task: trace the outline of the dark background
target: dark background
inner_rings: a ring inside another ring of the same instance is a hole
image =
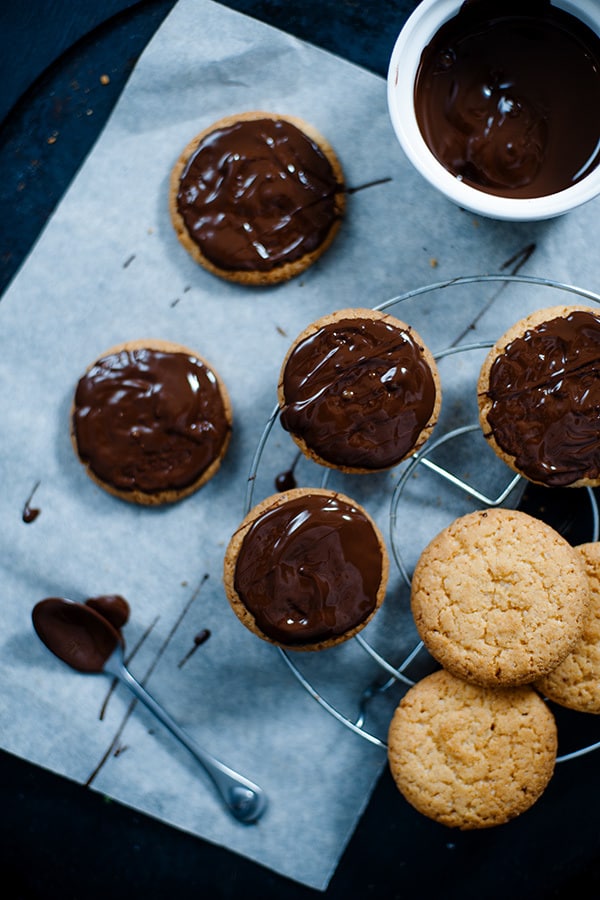
[[[264,900],[340,900],[344,898],[487,898],[600,898],[600,760],[597,753],[559,765],[547,791],[532,809],[508,825],[486,831],[461,833],[444,828],[414,812],[397,792],[386,769],[325,895],[282,878],[235,855],[162,824],[91,791],[5,753],[0,753],[0,873],[2,896],[15,900],[122,898],[260,898]],[[172,7],[175,0],[148,0],[144,2],[73,0],[0,1],[0,294],[6,289],[99,134],[141,52]],[[230,0],[224,4],[328,49],[384,77],[396,35],[416,3],[412,0],[313,0],[295,3],[282,0]],[[530,490],[525,509],[545,516],[575,543],[586,539],[581,493],[554,490],[551,503],[545,491]],[[597,719],[557,710],[562,753],[600,737]]]

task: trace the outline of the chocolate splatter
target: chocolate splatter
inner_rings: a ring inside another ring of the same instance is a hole
[[[275,487],[278,492],[294,489],[298,485],[295,476],[295,468],[302,454],[298,452],[290,468],[289,469],[278,474],[275,478]]]
[[[359,191],[376,186],[393,181],[391,177],[385,177],[354,187],[350,187],[346,188],[346,194],[353,194]]]
[[[536,243],[530,243],[524,247],[503,263],[500,266],[500,271],[506,270],[512,265],[513,267],[508,274],[515,276],[518,272],[532,256],[536,249]],[[505,283],[500,285],[497,291],[491,294],[487,301],[481,305],[477,314],[472,321],[458,336],[453,342],[451,346],[457,346],[469,331],[475,330],[477,324],[493,303],[507,287],[509,283]]]
[[[503,271],[514,265],[510,272],[511,275],[516,275],[521,268],[526,264],[536,250],[536,244],[533,242],[524,247],[507,260],[500,266],[500,270]]]
[[[40,485],[40,481],[38,480],[27,498],[23,507],[22,514],[22,521],[27,524],[29,524],[35,521],[39,515],[41,511],[39,508],[34,508],[30,505],[34,495]]]
[[[194,636],[193,645],[183,658],[178,662],[178,668],[181,668],[196,651],[199,647],[207,641],[211,635],[210,629],[204,628],[199,633]]]

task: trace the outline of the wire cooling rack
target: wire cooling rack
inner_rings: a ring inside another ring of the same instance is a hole
[[[458,493],[480,508],[516,506],[528,482],[504,465],[500,486],[492,491],[480,488],[475,477],[465,477],[456,463],[466,442],[483,441],[479,421],[436,430],[432,439],[394,470],[395,484],[389,492],[388,545],[401,579],[409,592],[411,582],[410,565],[405,561],[402,537],[398,524],[407,487],[422,471],[427,471],[436,479],[444,492]],[[492,339],[454,345],[432,353],[437,362],[453,356],[487,351],[512,323],[537,308],[554,305],[568,305],[579,300],[600,304],[600,295],[582,288],[535,276],[493,274],[466,276],[423,286],[392,298],[376,306],[377,310],[390,312],[413,301],[418,304],[421,298],[436,298],[445,291],[464,302],[460,294],[465,288],[492,289],[491,296],[481,299],[465,331],[470,334],[504,291],[517,287],[531,292],[534,306],[514,314],[515,298],[507,304],[507,323]],[[428,656],[422,642],[417,638],[412,648],[404,654],[400,662],[392,663],[361,632],[350,640],[374,662],[379,675],[363,686],[355,700],[356,711],[354,717],[342,711],[315,686],[310,676],[302,671],[298,658],[306,654],[291,653],[277,646],[276,651],[300,685],[323,709],[348,729],[372,744],[387,750],[385,738],[366,728],[366,721],[372,700],[394,689],[409,689],[417,680],[409,674],[415,663]],[[245,500],[245,513],[254,505],[257,480],[267,447],[285,433],[278,427],[279,408],[276,404],[264,428],[251,463]],[[597,499],[592,488],[580,488],[581,494],[585,496],[589,505],[585,535],[579,542],[599,540],[600,523]],[[600,740],[556,757],[558,762],[570,760],[600,748]],[[313,486],[328,487],[333,469],[317,466]],[[401,315],[401,319],[414,326],[427,342],[423,329],[415,325],[409,316]],[[540,303],[540,296],[550,296],[553,290],[560,299]],[[444,455],[441,463],[434,458],[441,449]],[[471,295],[466,303],[474,303]],[[295,465],[286,474],[291,475]],[[296,462],[300,455],[296,450]]]

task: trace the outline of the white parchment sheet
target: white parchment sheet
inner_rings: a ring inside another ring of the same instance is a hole
[[[222,560],[227,542],[243,516],[247,478],[255,447],[275,403],[277,375],[289,343],[313,318],[348,306],[372,306],[419,285],[464,274],[494,272],[529,244],[536,247],[522,271],[599,288],[598,201],[554,222],[517,226],[478,219],[448,203],[414,173],[396,143],[387,115],[385,81],[344,61],[207,0],[180,0],[143,54],[104,132],[0,305],[1,548],[3,627],[0,636],[0,742],[5,749],[182,829],[229,848],[305,884],[324,890],[385,763],[385,753],[326,714],[298,684],[274,649],[247,632],[230,611],[221,585]],[[219,117],[253,108],[302,116],[319,129],[337,150],[350,188],[388,179],[348,195],[348,214],[331,249],[301,277],[277,288],[249,289],[223,283],[196,266],[176,239],[167,211],[168,176],[180,151],[194,135]],[[150,336],[180,341],[212,362],[230,390],[235,420],[233,440],[220,473],[195,496],[166,509],[137,508],[109,496],[89,480],[69,444],[69,408],[76,382],[89,363],[117,342]],[[79,600],[105,593],[122,593],[133,608],[125,633],[133,672],[198,743],[259,783],[269,795],[269,810],[257,826],[245,827],[229,817],[194,759],[119,687],[100,716],[109,680],[75,673],[51,656],[33,632],[30,615],[35,602],[49,595]],[[478,288],[463,301],[443,292],[405,309],[434,351],[459,337],[487,302],[493,328],[506,327],[531,300],[492,287]],[[307,663],[330,686],[335,699],[356,710],[361,689],[378,673],[368,656],[352,642]],[[399,655],[414,640],[397,573],[392,575],[388,600],[374,626]],[[256,484],[256,500],[274,490],[273,478],[294,460],[292,443],[276,422]],[[393,475],[343,481],[344,489],[370,508],[385,529]],[[431,525],[416,491],[409,532],[413,554],[427,539]],[[21,519],[24,502],[37,483],[32,503],[41,513],[28,525]],[[449,401],[446,414],[461,419],[461,391]],[[446,376],[470,378],[462,363],[445,367]],[[184,659],[204,627],[211,631],[209,640]],[[321,478],[311,469],[302,478]]]

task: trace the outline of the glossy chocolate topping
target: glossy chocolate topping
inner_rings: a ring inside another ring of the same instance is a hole
[[[98,360],[79,382],[75,396],[73,426],[79,454],[99,479],[122,492],[137,491],[148,493],[182,489],[196,482],[220,453],[230,429],[218,384],[213,372],[199,360],[184,353],[141,349],[121,351]]]
[[[102,671],[105,663],[116,647],[120,640],[119,634],[104,617],[90,607],[62,598],[48,598],[36,604],[32,613],[32,619],[35,630],[42,641],[55,655],[73,668],[81,672],[96,673]]]
[[[288,262],[292,262],[317,249],[323,242],[337,218],[336,195],[343,188],[337,181],[329,160],[315,143],[288,121],[265,119],[244,121],[216,130],[202,139],[183,172],[177,197],[177,207],[190,237],[199,247],[203,255],[221,269],[233,271],[268,271]]]
[[[463,5],[457,15],[445,23],[423,53],[415,84],[415,104],[417,119],[424,138],[437,159],[456,177],[491,194],[523,198],[544,196],[567,188],[590,172],[600,162],[600,37],[578,19],[545,0],[471,0]]]
[[[487,418],[497,444],[507,453],[514,457],[517,468],[530,479],[551,486],[567,486],[583,478],[598,479],[600,475],[600,315],[576,310],[565,317],[557,317],[526,332],[523,336],[512,341],[493,363],[490,374],[488,395],[492,405]]]
[[[281,422],[284,428],[304,440],[309,448],[331,464],[374,470],[393,466],[411,451],[435,409],[436,389],[431,370],[409,328],[401,330],[384,320],[349,318],[322,327],[317,332],[301,341],[290,353],[283,375],[284,403],[281,414]]]
[[[364,622],[374,609],[382,579],[382,551],[376,534],[365,514],[335,495],[308,494],[272,508],[261,515],[244,537],[236,563],[235,589],[240,599],[255,618],[257,627],[267,636],[279,643],[290,646],[311,644],[335,638]]]

